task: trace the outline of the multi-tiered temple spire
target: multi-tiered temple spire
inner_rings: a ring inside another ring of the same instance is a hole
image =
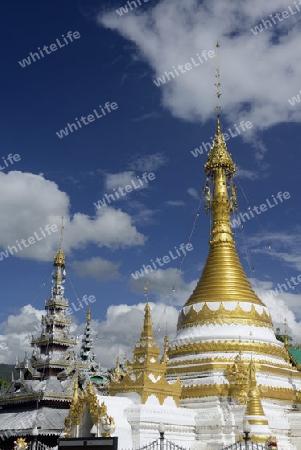
[[[37,377],[47,378],[51,375],[57,375],[60,379],[68,378],[70,372],[75,371],[75,357],[73,348],[75,347],[76,343],[74,338],[70,336],[70,331],[71,319],[66,314],[68,306],[68,300],[64,298],[64,286],[66,273],[65,256],[62,247],[63,230],[64,226],[62,222],[60,243],[53,263],[53,267],[51,297],[45,302],[46,315],[42,315],[41,326],[42,328],[40,336],[32,340],[32,345],[36,347],[36,360],[32,362],[33,368],[35,371],[34,378]]]
[[[80,382],[82,385],[88,382],[92,381],[96,385],[99,390],[106,392],[109,382],[109,375],[107,371],[103,371],[100,367],[97,361],[93,346],[93,341],[91,329],[91,310],[89,307],[87,311],[86,325],[84,335],[82,341],[80,352],[80,357],[83,368],[81,372],[80,378]]]
[[[67,315],[68,301],[64,296],[64,285],[66,273],[65,258],[62,246],[62,239],[63,223],[62,226],[60,243],[53,262],[52,286],[49,298],[45,302],[46,313],[42,316],[39,335],[33,338],[31,343],[34,348],[31,357],[26,356],[23,362],[17,362],[16,368],[19,372],[19,379],[13,380],[4,393],[0,393],[0,403],[3,413],[10,410],[11,418],[7,423],[8,429],[11,419],[11,428],[15,428],[19,421],[19,416],[28,418],[27,423],[22,427],[24,435],[31,434],[31,430],[35,426],[39,428],[39,440],[53,446],[57,444],[57,437],[60,431],[58,424],[62,423],[67,414],[69,406],[72,400],[73,389],[78,377],[78,372],[84,367],[75,354],[76,341],[70,334],[71,318]],[[42,407],[43,414],[39,415],[38,409]]]

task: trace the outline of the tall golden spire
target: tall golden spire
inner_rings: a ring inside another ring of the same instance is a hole
[[[62,249],[63,236],[64,222],[64,216],[62,216],[61,233],[59,247],[56,254],[53,265],[57,268],[55,276],[55,280],[59,282],[61,282],[63,278],[63,271],[65,268],[65,256]]]
[[[140,342],[150,342],[150,341],[154,342],[153,333],[152,328],[151,313],[150,307],[148,301],[148,282],[146,282],[146,285],[144,289],[145,290],[146,304],[144,310],[144,317],[143,328],[141,333]]]
[[[220,71],[217,67],[216,95],[218,100],[215,108],[217,112],[217,128],[207,161],[204,165],[207,181],[204,191],[206,198],[206,210],[211,211],[212,221],[210,248],[208,257],[200,279],[194,291],[186,303],[184,308],[197,303],[205,303],[205,309],[191,315],[182,312],[178,324],[178,328],[216,321],[214,314],[220,318],[227,313],[222,309],[226,302],[248,302],[256,305],[265,306],[254,292],[239,260],[236,250],[230,223],[230,213],[237,208],[236,197],[236,187],[233,183],[233,178],[235,174],[235,165],[228,150],[221,130],[220,115],[220,99],[221,95]],[[272,328],[271,316],[264,311],[260,313],[252,307],[251,312],[244,311],[238,303],[238,308],[231,313],[231,317],[242,321],[254,319],[253,323],[262,326]],[[220,310],[215,311],[206,310],[208,302],[223,302]]]

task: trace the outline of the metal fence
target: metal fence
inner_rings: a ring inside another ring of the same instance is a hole
[[[30,441],[32,442],[28,443],[28,450],[50,450],[57,449],[57,446],[53,447],[49,447],[42,443],[43,442],[35,441]]]
[[[234,444],[232,444],[230,445],[222,448],[221,450],[267,450],[268,448],[266,445],[257,443],[255,442],[238,442]]]
[[[188,450],[188,449],[177,444],[167,439],[158,438],[158,439],[148,444],[143,446],[136,450]]]

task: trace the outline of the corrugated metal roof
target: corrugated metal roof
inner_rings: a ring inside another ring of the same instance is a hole
[[[9,412],[6,411],[0,412],[0,434],[4,434],[5,431],[10,430],[10,435],[13,435],[13,431],[17,433],[20,431],[32,430],[33,426],[41,427],[38,432],[41,434],[55,434],[60,432],[64,426],[64,421],[68,414],[69,409],[60,409],[43,406],[38,409],[24,411],[20,409]]]

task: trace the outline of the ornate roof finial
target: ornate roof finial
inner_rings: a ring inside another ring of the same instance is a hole
[[[288,322],[286,317],[285,316],[284,323],[285,331],[285,335],[287,335],[287,328]]]
[[[164,349],[163,354],[161,359],[161,363],[165,363],[169,360],[168,355],[169,343],[169,339],[166,331],[166,334],[164,338]]]
[[[65,257],[62,248],[63,237],[64,223],[64,216],[61,216],[62,221],[61,228],[60,240],[59,244],[59,248],[56,254],[56,255],[53,266],[58,266],[65,267]]]
[[[148,301],[144,309],[144,317],[143,330],[142,330],[140,342],[142,341],[149,340],[153,340],[153,333],[152,328],[151,313],[150,307],[148,303]]]
[[[262,405],[257,385],[256,377],[255,372],[255,365],[252,360],[249,365],[249,389],[246,408],[245,414],[245,418],[249,423],[251,427],[251,437],[254,442],[265,442],[271,432],[269,427],[267,418],[265,415]]]
[[[148,303],[148,287],[149,283],[150,282],[146,281],[144,289],[145,291],[146,303]]]
[[[62,249],[63,234],[64,224],[64,216],[62,216],[61,234],[60,239],[59,247],[56,254],[53,264],[53,265],[56,269],[53,275],[53,281],[56,294],[63,294],[63,289],[61,285],[63,282],[64,284],[65,276],[65,257],[64,253]]]
[[[90,306],[87,311],[87,316],[86,321],[87,325],[90,325],[91,321],[91,311]]]
[[[258,391],[255,372],[255,365],[252,360],[249,365],[249,390],[247,403],[245,415],[248,416],[261,416],[263,419],[259,422],[262,424],[266,424],[268,423],[265,417],[260,398]]]
[[[288,333],[288,322],[286,317],[285,316],[284,323],[284,344],[287,349],[288,349],[289,344]]]
[[[64,223],[64,216],[61,216],[62,222],[61,227],[60,242],[59,248],[62,248],[63,235]]]
[[[221,85],[220,80],[220,71],[218,63],[218,49],[220,46],[218,42],[216,44],[216,48],[215,57],[217,61],[216,73],[215,78],[216,76],[216,81],[215,85],[216,89],[217,105],[216,105],[215,109],[217,112],[218,126],[219,124],[220,112],[221,108],[220,101],[221,94],[220,89]]]

